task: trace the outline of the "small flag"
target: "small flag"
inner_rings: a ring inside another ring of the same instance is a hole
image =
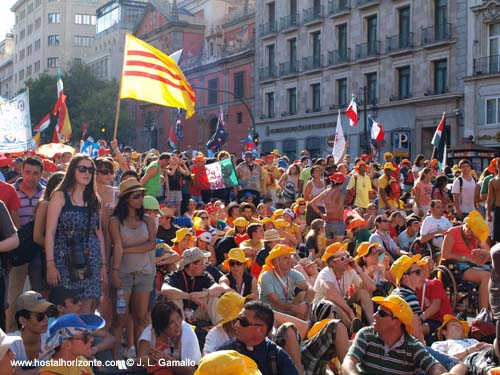
[[[447,164],[442,164],[446,162],[446,120],[446,114],[444,111],[442,118],[439,123],[435,133],[431,142],[432,145],[434,146],[432,155],[432,159],[437,159],[441,170]]]
[[[121,83],[120,98],[131,98],[165,106],[181,108],[185,109],[187,118],[191,117],[195,112],[195,93],[179,67],[173,59],[154,47],[130,34],[126,35],[123,69]]]
[[[225,144],[229,133],[225,130],[224,125],[222,106],[220,108],[220,112],[215,133],[212,136],[209,140],[206,145],[207,149],[213,153],[215,153],[221,146]]]
[[[357,105],[355,97],[353,96],[351,101],[347,109],[346,110],[346,114],[348,117],[350,121],[350,126],[352,127],[357,128],[358,124],[358,119],[359,121],[358,114]]]
[[[51,118],[50,113],[46,115],[41,119],[41,120],[33,129],[34,132],[41,132],[45,130],[49,127]]]
[[[371,137],[371,139],[377,142],[384,140],[385,133],[384,132],[382,125],[376,121],[370,116],[368,116],[368,120]]]
[[[344,152],[346,145],[346,141],[344,137],[343,128],[342,128],[340,111],[339,109],[338,114],[334,143],[334,145],[332,151],[332,155],[334,159],[334,163],[336,164],[340,162],[340,158],[341,158]]]
[[[258,155],[257,148],[252,135],[252,131],[247,133],[247,138],[243,140],[241,140],[242,148],[242,157],[243,157],[245,152],[250,151],[256,156],[254,157],[258,157]]]
[[[57,123],[54,129],[52,142],[57,143],[62,143],[69,142],[72,137],[72,129],[69,117],[69,115],[66,103],[66,97],[63,90],[63,82],[61,76],[60,70],[58,70],[57,88],[58,98],[56,103],[53,109],[53,115],[56,115],[58,112],[58,118]]]
[[[234,166],[232,162],[231,158],[227,158],[216,163],[207,164],[205,167],[208,178],[208,182],[210,185],[210,189],[220,189],[233,187],[239,185],[239,183]]]
[[[169,147],[173,150],[177,149],[176,148],[176,144],[181,140],[178,135],[178,131],[177,127],[180,126],[181,120],[181,112],[179,108],[178,111],[176,123],[176,124],[170,127],[168,143]],[[182,133],[181,136],[182,138]]]
[[[444,112],[442,118],[439,123],[437,128],[432,139],[431,143],[435,148],[439,147],[439,146],[443,133],[446,120],[446,112]]]

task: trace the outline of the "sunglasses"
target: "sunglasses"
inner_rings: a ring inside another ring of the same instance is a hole
[[[243,265],[243,263],[233,260],[231,260],[230,259],[229,264],[230,267]]]
[[[404,274],[409,275],[410,275],[414,273],[418,276],[420,276],[422,271],[421,269],[416,269],[418,270],[409,271]]]
[[[142,193],[133,193],[129,196],[133,199],[139,199],[144,198],[144,194]]]
[[[389,220],[387,219],[384,219],[380,220],[380,222],[389,222]]]
[[[201,216],[199,217],[203,220],[207,220],[210,219],[206,216],[201,217]]]
[[[248,318],[244,317],[239,317],[235,320],[237,320],[241,326],[245,328],[251,326],[264,326],[264,324],[252,323],[249,322]]]
[[[300,203],[299,206],[306,206],[306,203]]]
[[[349,258],[349,256],[348,255],[344,255],[342,256],[337,258],[333,258],[334,261],[338,261],[337,260],[341,262],[342,262]]]
[[[380,308],[380,305],[377,310],[378,315],[383,318],[388,317],[392,317],[390,318],[395,319],[395,317],[391,314],[388,313]]]
[[[83,337],[73,337],[72,340],[79,340],[83,341],[84,344],[88,344],[89,342],[93,337],[90,333],[85,333],[81,336]]]
[[[77,170],[81,173],[89,172],[89,174],[94,174],[95,170],[95,168],[93,167],[79,166],[78,165]]]
[[[97,174],[98,173],[105,175],[113,174],[114,172],[113,170],[107,169],[99,169],[101,170],[97,170]]]
[[[37,312],[39,313],[34,313],[33,317],[34,316],[38,322],[42,322],[45,318],[49,316],[48,312]]]

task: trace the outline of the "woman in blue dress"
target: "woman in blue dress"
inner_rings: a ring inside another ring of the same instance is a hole
[[[102,281],[106,279],[107,271],[104,241],[100,220],[100,202],[96,193],[95,176],[95,164],[87,155],[76,154],[71,160],[64,178],[54,192],[49,203],[47,218],[45,244],[47,268],[47,281],[50,286],[61,285],[69,289],[81,289],[82,307],[81,313],[86,314],[91,313],[95,305],[94,301],[102,295]]]

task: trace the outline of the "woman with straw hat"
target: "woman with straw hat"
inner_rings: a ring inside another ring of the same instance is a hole
[[[257,298],[257,280],[247,271],[251,264],[250,258],[247,258],[243,249],[238,248],[234,248],[229,251],[227,259],[223,262],[224,268],[229,270],[229,272],[220,278],[219,282],[228,286],[244,297]]]

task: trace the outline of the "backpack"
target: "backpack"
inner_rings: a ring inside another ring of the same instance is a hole
[[[7,261],[13,266],[20,266],[30,262],[34,257],[37,253],[41,253],[43,248],[41,246],[34,242],[33,236],[34,224],[33,220],[20,227],[18,231],[19,242],[19,246],[15,249],[7,253]]]
[[[399,200],[399,199],[401,195],[401,188],[398,182],[392,178],[391,178],[388,183],[384,190],[385,190],[387,198],[393,200]]]
[[[477,316],[471,323],[471,337],[477,340],[492,343],[496,336],[496,326],[493,319],[492,311],[484,307]]]
[[[345,205],[350,206],[352,206],[355,200],[356,195],[357,177],[355,174],[352,178],[354,178],[355,179],[354,186],[353,188],[348,190],[346,195],[345,198]]]
[[[414,178],[413,173],[409,167],[408,170],[405,176],[404,177],[404,185],[414,185]]]

